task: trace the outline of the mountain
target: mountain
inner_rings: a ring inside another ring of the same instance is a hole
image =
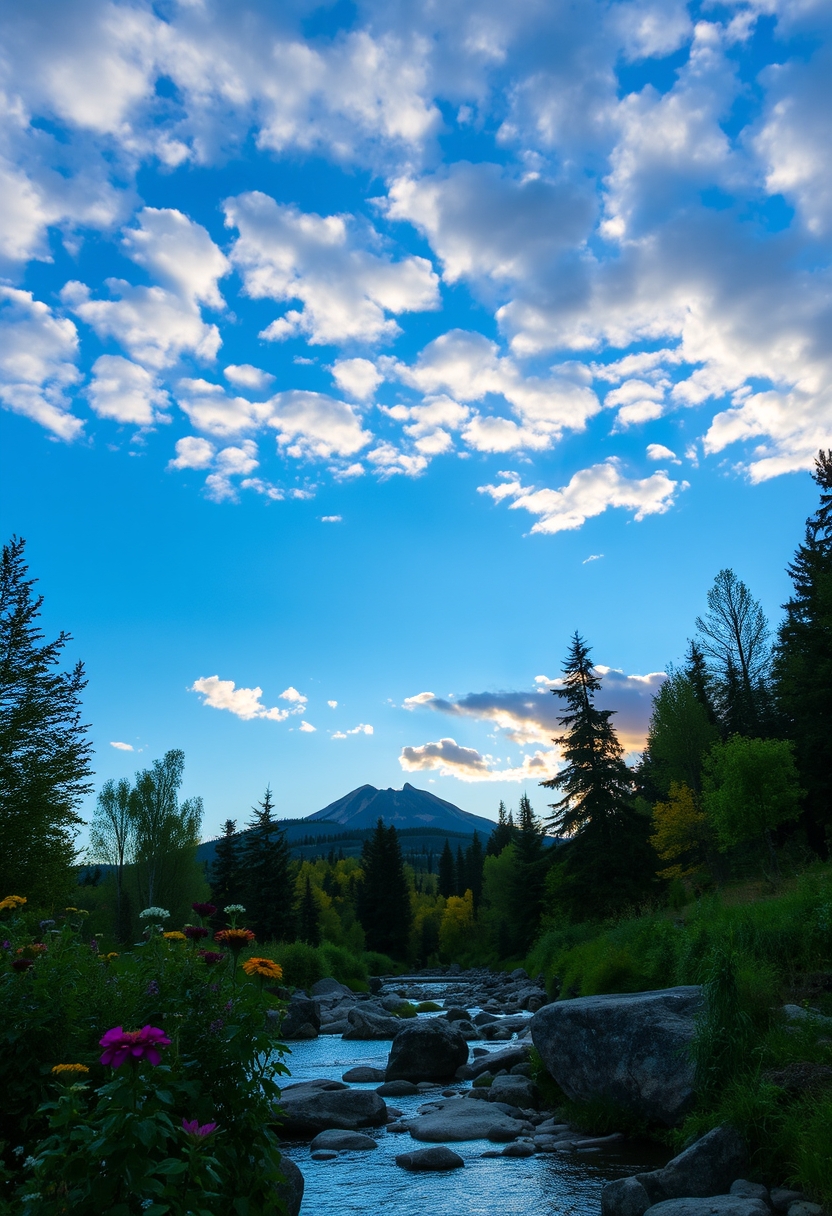
[[[370,785],[363,785],[317,812],[306,817],[302,822],[308,824],[323,821],[340,824],[347,829],[373,829],[380,817],[388,825],[393,824],[398,829],[429,828],[435,831],[450,831],[472,835],[474,831],[479,832],[484,845],[496,825],[493,821],[467,812],[427,791],[420,790],[406,782],[401,790],[391,788],[380,790]]]

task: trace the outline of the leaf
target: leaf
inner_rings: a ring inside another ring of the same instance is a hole
[[[172,1158],[168,1158],[163,1161],[154,1167],[154,1172],[166,1176],[177,1175],[186,1171],[188,1167],[186,1162],[180,1159]]]

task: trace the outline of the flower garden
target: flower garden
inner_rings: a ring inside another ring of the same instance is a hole
[[[30,908],[25,897],[13,894],[0,900],[0,1094],[0,1213],[17,1216],[257,1216],[280,1212],[280,1154],[273,1124],[284,1050],[279,1041],[281,967],[273,960],[252,954],[256,936],[238,921],[245,909],[232,904],[221,919],[211,903],[193,904],[194,923],[170,930],[167,910],[153,906],[142,912],[143,941],[128,951],[104,951],[87,929],[87,912],[74,906],[46,917]]]

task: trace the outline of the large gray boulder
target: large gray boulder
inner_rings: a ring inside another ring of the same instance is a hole
[[[286,1156],[282,1154],[280,1162],[280,1170],[285,1180],[276,1187],[278,1200],[285,1205],[286,1216],[299,1216],[304,1190],[304,1179],[301,1171],[297,1165]]]
[[[397,1165],[410,1171],[417,1172],[432,1172],[445,1171],[464,1167],[464,1160],[456,1153],[445,1147],[435,1147],[427,1149],[417,1150],[397,1155],[395,1159]]]
[[[600,1096],[641,1117],[670,1126],[676,1125],[690,1108],[694,1098],[694,1066],[689,1052],[695,1029],[694,1017],[702,1006],[702,991],[697,985],[648,992],[597,996],[561,1001],[545,1006],[532,1018],[532,1040],[551,1076],[571,1100],[585,1101]]]
[[[456,1099],[450,1099],[444,1102],[437,1103],[433,1109],[409,1122],[410,1135],[417,1140],[434,1143],[489,1139],[501,1142],[512,1141],[522,1134],[531,1133],[531,1125],[512,1115],[514,1109],[504,1104]]]
[[[350,1028],[342,1034],[345,1040],[392,1040],[402,1028],[402,1021],[396,1017],[388,1016],[356,1006],[349,1010],[348,1017]]]
[[[375,1092],[367,1090],[351,1090],[336,1083],[339,1088],[326,1088],[322,1086],[296,1085],[282,1091],[278,1116],[279,1133],[286,1138],[305,1139],[314,1137],[320,1132],[330,1129],[357,1130],[361,1128],[383,1126],[387,1120],[387,1105]]]
[[[467,1062],[469,1049],[465,1037],[452,1025],[440,1017],[411,1021],[401,1027],[391,1046],[385,1076],[385,1080],[434,1081],[440,1081],[453,1078],[458,1068]]]
[[[349,998],[356,999],[353,991],[332,977],[326,977],[313,984],[309,991],[312,997],[322,998],[331,1001],[335,999]]]
[[[661,1169],[607,1183],[602,1192],[602,1216],[642,1216],[651,1206],[670,1199],[702,1198],[725,1195],[748,1166],[747,1147],[742,1137],[732,1126],[724,1125],[709,1132],[691,1145]],[[755,1193],[741,1198],[759,1198]]]
[[[654,1205],[647,1209],[649,1216],[770,1216],[770,1210],[761,1200],[744,1198],[727,1195],[718,1195],[707,1198],[682,1198],[667,1200]]]
[[[516,1065],[526,1063],[529,1058],[529,1043],[519,1044],[494,1052],[488,1052],[474,1059],[472,1063],[464,1065],[458,1070],[456,1076],[460,1079],[474,1079],[486,1072],[490,1072],[493,1075],[502,1070],[508,1071]]]
[[[280,1032],[283,1038],[288,1041],[317,1038],[321,1023],[320,1006],[316,1000],[307,997],[302,993],[294,993],[286,1009],[282,1020]]]

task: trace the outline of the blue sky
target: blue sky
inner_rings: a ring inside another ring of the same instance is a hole
[[[716,570],[732,565],[775,620],[789,589],[785,569],[816,495],[807,472],[817,448],[832,443],[830,6],[810,0],[698,5],[669,0],[616,3],[275,4],[36,2],[3,10],[0,107],[0,503],[4,535],[23,534],[46,601],[46,627],[70,629],[91,678],[85,704],[96,748],[97,781],[128,774],[175,745],[186,750],[186,792],[204,795],[208,835],[228,816],[242,819],[270,781],[281,815],[307,815],[359,784],[423,786],[481,815],[527,790],[540,810],[547,800],[535,783],[556,770],[554,680],[575,627],[590,640],[627,749],[638,749],[662,670],[681,656]]]

